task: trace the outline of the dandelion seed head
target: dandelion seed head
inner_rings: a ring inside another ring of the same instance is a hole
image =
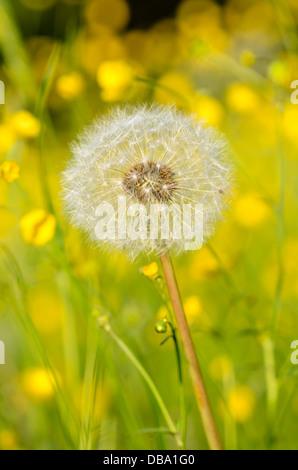
[[[132,259],[143,253],[173,251],[177,253],[185,250],[185,240],[183,235],[178,239],[171,233],[170,239],[122,239],[116,236],[115,239],[97,240],[95,228],[97,223],[96,210],[99,204],[109,203],[117,210],[119,196],[125,196],[128,204],[142,204],[150,214],[150,204],[169,205],[173,204],[183,219],[182,208],[183,204],[202,204],[204,221],[203,236],[205,242],[213,234],[217,223],[222,217],[222,213],[230,197],[232,173],[229,158],[229,151],[225,140],[212,128],[173,107],[139,105],[134,107],[115,108],[106,116],[100,118],[85,130],[76,142],[72,144],[72,158],[63,174],[63,202],[72,224],[84,231],[92,243],[102,247],[125,250]],[[127,219],[127,234],[131,231],[136,221]]]
[[[170,198],[176,187],[176,181],[175,183],[174,173],[171,168],[161,164],[157,165],[154,161],[147,162],[142,162],[132,166],[123,179],[123,187],[124,191],[133,196],[139,203],[148,203],[161,202],[165,203],[169,202]]]

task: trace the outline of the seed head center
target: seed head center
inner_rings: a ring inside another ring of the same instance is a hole
[[[123,179],[122,184],[124,191],[132,195],[141,203],[147,203],[154,202],[167,203],[171,201],[174,193],[178,186],[175,178],[175,174],[169,166],[162,164],[149,161],[135,164],[127,171]]]

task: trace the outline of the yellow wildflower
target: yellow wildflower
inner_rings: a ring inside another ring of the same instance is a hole
[[[48,213],[42,209],[37,209],[28,213],[21,218],[20,222],[20,226],[22,235],[25,242],[37,246],[42,246],[49,242],[53,238],[55,233],[56,221],[53,215]]]
[[[40,131],[40,121],[29,112],[25,110],[21,110],[10,117],[10,123],[13,129],[19,137],[26,138],[33,138],[37,137]]]
[[[56,88],[58,93],[63,99],[68,100],[72,100],[79,96],[82,92],[84,88],[84,81],[82,76],[77,72],[73,72],[68,74],[62,75],[57,79]]]
[[[234,420],[238,422],[242,423],[249,420],[253,413],[255,406],[256,400],[255,396],[253,392],[249,387],[245,386],[237,386],[229,392],[228,399],[228,408],[231,415]]]
[[[99,67],[97,73],[97,81],[99,85],[102,89],[102,98],[106,101],[115,101],[121,98],[123,94],[128,88],[132,83],[134,76],[133,68],[129,64],[124,61],[120,60],[109,60],[103,62]]]
[[[20,173],[20,169],[18,164],[15,161],[9,160],[6,161],[1,164],[0,168],[0,172],[1,176],[6,182],[11,183],[15,180],[19,178]]]
[[[220,102],[216,99],[212,97],[208,96],[199,96],[196,102],[195,106],[195,110],[197,113],[199,118],[207,121],[208,124],[214,126],[219,126],[222,121],[224,113],[223,107]]]
[[[261,101],[257,93],[248,86],[244,84],[240,83],[232,83],[228,88],[226,92],[226,101],[228,106],[234,111],[241,114],[249,113],[253,113],[260,107]]]
[[[190,323],[194,321],[195,318],[199,316],[202,312],[202,305],[200,299],[196,296],[191,296],[186,299],[184,303],[184,307],[185,313],[187,318]]]
[[[142,273],[147,277],[150,279],[156,279],[158,276],[158,270],[159,272],[158,264],[155,262],[154,262],[149,265],[143,267],[142,269]]]
[[[46,369],[39,367],[34,367],[28,369],[22,373],[21,378],[21,387],[24,393],[30,398],[36,401],[46,401],[52,398],[54,393],[54,390],[52,381],[48,371]]]

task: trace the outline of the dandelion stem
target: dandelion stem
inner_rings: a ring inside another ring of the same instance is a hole
[[[188,325],[184,311],[178,286],[172,262],[169,255],[161,255],[161,262],[169,292],[170,298],[172,303],[178,326],[181,337],[182,343],[189,367],[192,380],[198,405],[206,435],[209,445],[212,450],[222,450],[221,444],[214,419],[212,413],[203,379]]]

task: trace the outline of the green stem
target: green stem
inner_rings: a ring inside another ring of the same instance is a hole
[[[176,330],[172,323],[168,322],[171,328],[172,332],[173,341],[174,341],[176,355],[178,372],[179,386],[179,394],[180,412],[180,416],[181,436],[183,444],[184,450],[186,447],[187,427],[186,410],[185,393],[183,381],[183,377],[181,357],[178,341],[176,334]]]
[[[133,353],[127,346],[112,330],[109,325],[105,325],[104,328],[105,330],[112,338],[124,353],[131,361],[139,372],[147,384],[153,395],[157,403],[166,422],[169,429],[170,433],[174,436],[178,446],[181,450],[183,447],[183,442],[182,442],[176,427],[170,415],[162,398],[153,381],[148,373]]]
[[[174,270],[171,259],[169,255],[161,255],[161,262],[164,272],[171,300],[179,329],[184,350],[189,367],[195,393],[204,428],[209,445],[212,450],[221,450],[222,446],[219,437],[214,419],[212,413],[202,375],[191,336],[189,328],[184,311]]]

